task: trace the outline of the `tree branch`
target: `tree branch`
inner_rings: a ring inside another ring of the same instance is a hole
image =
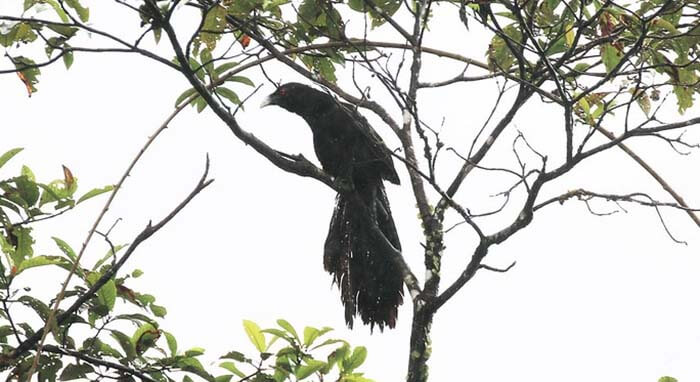
[[[53,345],[45,345],[43,348],[44,351],[51,353],[68,356],[71,356],[90,364],[106,367],[120,372],[121,373],[136,377],[146,382],[158,382],[146,374],[137,370],[125,366],[119,363],[112,362],[90,356],[78,351],[68,349],[64,349]]]

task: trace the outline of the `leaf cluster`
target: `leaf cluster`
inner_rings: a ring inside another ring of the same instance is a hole
[[[671,89],[677,100],[678,111],[682,113],[692,107],[695,93],[700,92],[700,65],[698,54],[700,50],[700,24],[696,17],[688,16],[698,12],[698,3],[691,1],[670,1],[652,0],[623,5],[598,1],[580,1],[542,0],[523,5],[504,3],[491,4],[482,23],[494,33],[486,55],[491,71],[537,83],[544,81],[563,81],[561,86],[569,90],[574,98],[583,98],[589,88],[613,84],[622,77],[628,81],[623,85],[629,96],[648,115],[651,109],[650,99],[659,98],[650,96],[666,86]],[[588,124],[604,113],[602,107],[597,115],[589,113],[584,102],[579,102],[579,111],[583,112],[582,121]],[[599,101],[605,104],[605,111],[612,111],[617,93],[610,92]],[[475,12],[483,11],[481,6],[473,6]]]

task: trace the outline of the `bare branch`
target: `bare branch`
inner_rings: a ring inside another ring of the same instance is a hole
[[[490,266],[485,264],[481,264],[478,269],[485,269],[493,272],[502,273],[508,272],[511,269],[516,265],[516,261],[513,261],[508,267],[504,268],[503,269]]]

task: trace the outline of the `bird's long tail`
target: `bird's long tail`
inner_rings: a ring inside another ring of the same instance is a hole
[[[399,239],[391,213],[388,200],[382,182],[378,181],[368,185],[356,185],[356,195],[338,194],[324,249],[324,269],[333,275],[334,282],[340,286],[341,298],[345,308],[345,318],[348,326],[352,328],[354,316],[359,315],[364,324],[369,324],[373,328],[376,324],[382,331],[385,326],[393,328],[396,322],[398,307],[403,301],[403,287],[401,271],[394,261],[386,246],[377,235],[372,233],[372,222],[376,222],[377,226],[383,235],[396,249],[401,250]]]

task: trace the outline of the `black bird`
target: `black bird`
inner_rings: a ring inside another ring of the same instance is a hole
[[[403,301],[403,287],[401,269],[392,259],[390,249],[381,240],[381,235],[372,234],[372,226],[376,225],[386,239],[397,250],[401,249],[398,236],[383,183],[383,179],[399,185],[399,180],[389,150],[378,135],[352,105],[339,102],[333,97],[321,91],[299,83],[287,83],[282,85],[263,102],[262,106],[277,105],[302,117],[312,129],[315,152],[325,172],[332,176],[344,191],[338,194],[324,247],[324,269],[332,274],[341,291],[341,299],[345,307],[345,319],[348,326],[352,328],[354,316],[359,315],[364,323],[373,327],[377,325],[381,330],[386,326],[393,328],[396,323],[398,307]]]

